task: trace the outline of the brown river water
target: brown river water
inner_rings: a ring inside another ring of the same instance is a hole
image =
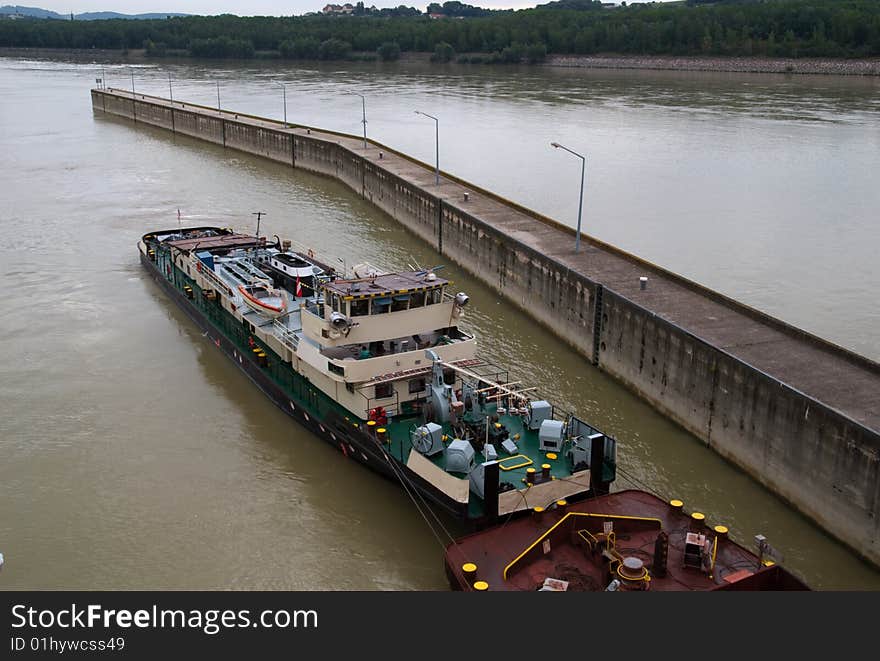
[[[434,125],[415,109],[440,118],[440,167],[571,225],[576,222],[580,161],[548,146],[554,140],[588,156],[583,230],[872,358],[880,358],[880,269],[875,251],[880,242],[880,81],[845,77],[424,66],[160,63],[134,66],[76,61],[0,58],[0,264],[6,295],[0,326],[0,548],[6,559],[0,578],[3,589],[180,589],[445,590],[441,546],[401,488],[355,464],[296,425],[270,403],[159,290],[139,265],[136,243],[143,232],[184,222],[254,228],[254,211],[264,211],[260,233],[289,237],[351,263],[366,261],[391,268],[445,263],[445,274],[472,297],[465,322],[477,334],[486,356],[619,438],[621,471],[616,487],[644,486],[728,526],[734,539],[751,546],[755,534],[764,534],[789,567],[816,589],[880,589],[880,574],[751,479],[654,411],[525,315],[337,182],[151,128],[92,113],[89,89],[102,74],[110,85],[146,92],[167,97],[170,73],[174,99],[214,105],[219,87],[223,107],[281,119],[284,81],[289,121],[361,134],[361,94],[365,94],[369,136],[434,164]]]

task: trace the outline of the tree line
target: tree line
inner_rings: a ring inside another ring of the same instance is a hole
[[[496,62],[539,61],[547,54],[570,55],[617,54],[802,57],[880,57],[880,1],[868,0],[721,0],[711,4],[693,0],[679,4],[654,3],[605,8],[593,0],[562,0],[528,10],[500,11],[437,20],[403,6],[395,13],[376,14],[370,11],[348,16],[313,15],[289,17],[192,16],[153,20],[62,21],[58,20],[0,20],[0,46],[81,49],[146,49],[149,55],[189,55],[195,57],[272,57],[317,59],[341,59],[355,57],[394,59],[402,53],[432,53],[435,61],[481,61]],[[452,2],[459,15],[471,6]]]

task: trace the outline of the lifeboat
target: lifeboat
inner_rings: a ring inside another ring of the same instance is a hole
[[[274,318],[287,313],[287,299],[281,290],[275,288],[266,282],[257,282],[238,286],[238,290],[242,295],[244,302],[252,309],[262,315]]]

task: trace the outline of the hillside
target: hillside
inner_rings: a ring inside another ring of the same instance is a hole
[[[173,16],[189,16],[189,14],[179,13],[148,13],[131,15],[114,12],[89,12],[74,15],[74,20],[85,21],[118,19],[155,20],[163,19]],[[14,16],[41,19],[71,20],[71,14],[60,14],[56,12],[39,8],[20,6],[7,6],[0,7],[0,15]]]

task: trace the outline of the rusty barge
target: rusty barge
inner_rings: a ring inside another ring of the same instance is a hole
[[[756,536],[758,554],[730,539],[728,529],[722,525],[710,526],[701,512],[686,513],[680,500],[667,501],[644,491],[624,490],[577,503],[559,500],[550,507],[534,507],[529,514],[455,540],[445,551],[446,573],[453,591],[780,591],[811,589],[799,578],[769,557],[773,552],[762,535]]]

